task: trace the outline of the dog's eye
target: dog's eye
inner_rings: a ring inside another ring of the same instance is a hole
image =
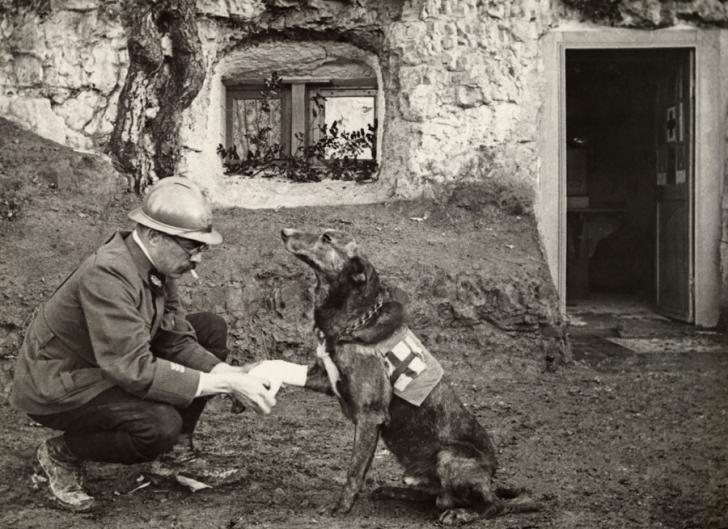
[[[324,233],[321,237],[322,242],[326,243],[330,243],[332,242],[332,238],[330,234],[328,233]]]

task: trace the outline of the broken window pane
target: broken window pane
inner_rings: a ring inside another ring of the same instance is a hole
[[[326,89],[322,88],[312,92],[311,103],[313,123],[312,138],[315,143],[325,137],[324,159],[343,159],[374,160],[376,156],[376,89],[360,88],[338,88]]]
[[[327,97],[324,106],[325,123],[329,131],[334,122],[338,122],[338,132],[350,134],[357,131],[362,131],[365,135],[374,125],[375,114],[374,110],[375,100],[373,96],[339,97],[341,96]],[[326,149],[326,159],[341,157],[346,154],[342,149],[335,146]],[[352,157],[359,159],[373,159],[372,148],[362,148],[358,153],[352,152]]]

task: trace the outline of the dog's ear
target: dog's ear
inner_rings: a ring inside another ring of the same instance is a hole
[[[358,256],[354,256],[349,262],[349,276],[355,284],[364,284],[367,280],[367,263]]]

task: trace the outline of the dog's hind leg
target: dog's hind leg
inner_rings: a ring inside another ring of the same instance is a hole
[[[496,493],[501,492],[510,497],[512,490],[499,490],[494,494],[491,488],[490,478],[472,484],[470,497],[471,505],[445,509],[439,520],[444,525],[460,525],[474,521],[481,518],[488,519],[506,514],[534,512],[541,510],[542,506],[538,503],[525,496],[512,497],[511,499],[500,499]],[[438,498],[438,506],[443,507],[440,503],[442,496]]]
[[[497,516],[503,512],[503,508],[502,501],[497,499],[491,494],[488,486],[483,490],[479,490],[480,486],[475,485],[474,490],[471,489],[471,493],[467,499],[454,496],[450,490],[443,490],[437,499],[437,507],[443,510],[439,518],[440,523],[447,526],[458,525],[469,523],[481,518],[489,518]],[[473,498],[473,493],[481,498]]]
[[[388,499],[418,502],[430,502],[434,501],[440,490],[440,483],[432,477],[424,474],[419,474],[406,471],[402,479],[405,486],[383,486],[379,487],[372,492],[370,496],[374,499]]]
[[[443,525],[459,525],[471,522],[477,519],[495,516],[502,511],[502,502],[495,495],[492,490],[492,477],[493,473],[489,458],[478,457],[478,452],[471,447],[459,446],[441,450],[438,454],[437,463],[437,472],[441,482],[441,490],[436,503],[439,509],[443,510],[439,520]]]
[[[542,505],[528,496],[524,494],[525,489],[515,489],[503,487],[492,488],[490,479],[482,478],[475,481],[472,486],[473,505],[484,518],[492,518],[501,515],[511,513],[521,513],[536,512],[542,510]]]

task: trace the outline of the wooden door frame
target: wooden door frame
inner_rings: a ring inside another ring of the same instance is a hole
[[[728,44],[725,32],[712,29],[668,29],[655,31],[606,28],[575,30],[561,30],[557,28],[543,35],[545,85],[539,147],[541,163],[536,204],[536,215],[551,275],[559,294],[561,313],[565,314],[566,277],[566,49],[690,48],[695,52],[695,99],[693,239],[694,273],[693,282],[694,324],[712,328],[717,324],[719,312],[720,271],[721,198],[724,164],[726,80],[720,75],[728,66],[728,53],[721,54],[721,46]]]

